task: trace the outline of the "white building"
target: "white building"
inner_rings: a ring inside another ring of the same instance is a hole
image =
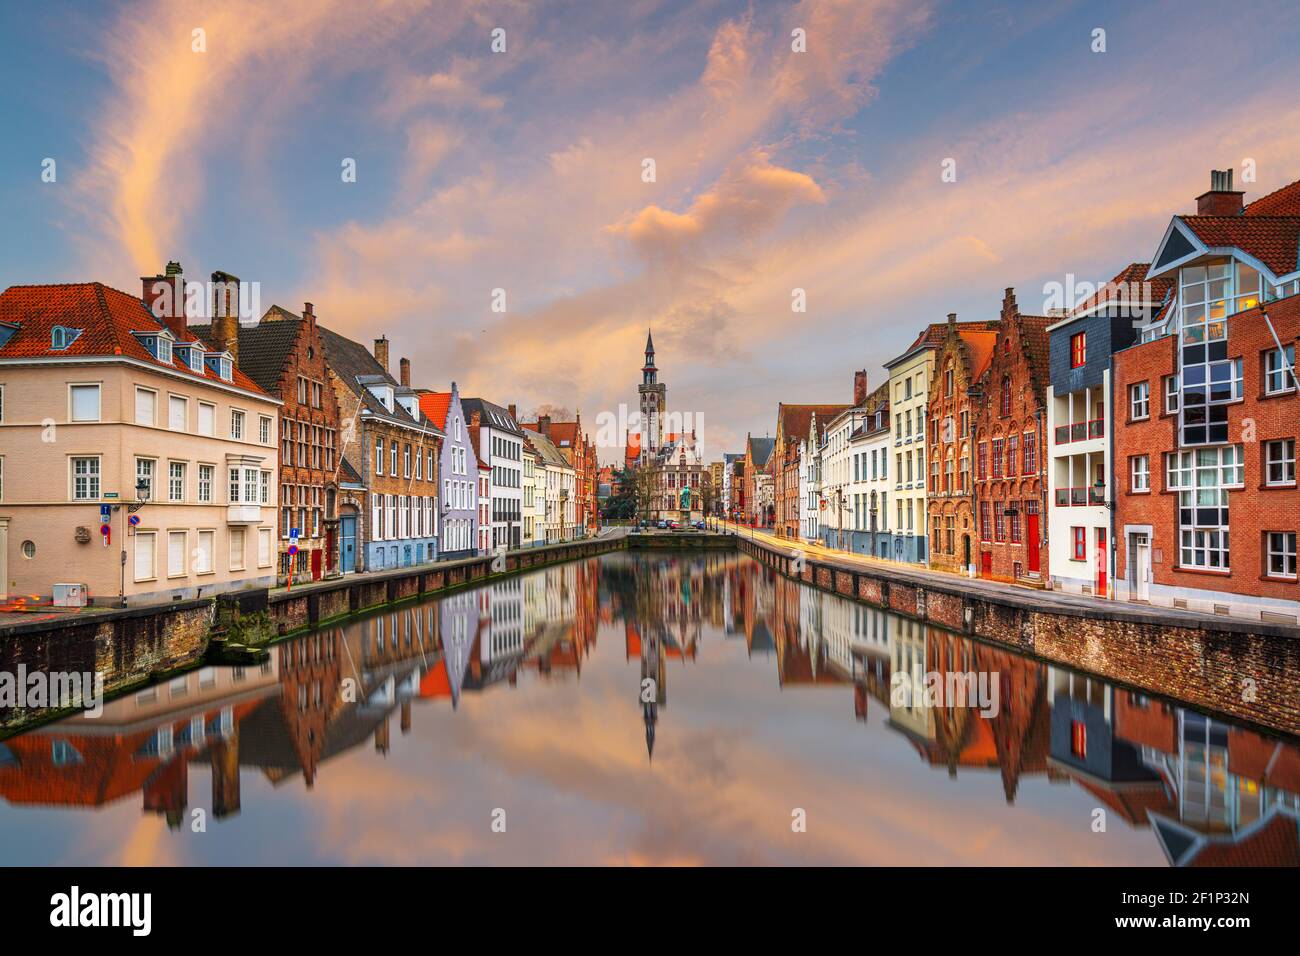
[[[520,547],[523,537],[523,432],[519,427],[513,406],[507,409],[479,398],[463,398],[462,407],[472,430],[478,429],[478,462],[487,464],[491,478],[491,497],[488,520],[491,531],[489,539],[491,550],[503,545],[513,548]]]

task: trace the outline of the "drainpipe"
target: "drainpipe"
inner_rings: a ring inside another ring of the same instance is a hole
[[[1117,530],[1116,507],[1118,496],[1115,451],[1115,430],[1114,373],[1113,364],[1106,371],[1107,387],[1104,393],[1105,406],[1104,413],[1108,432],[1107,441],[1109,466],[1106,470],[1108,483],[1110,487],[1109,501],[1105,503],[1109,513],[1110,534],[1109,559],[1109,578],[1108,599],[1116,601],[1117,543],[1116,534]],[[1163,409],[1163,387],[1161,387],[1160,401]],[[1149,401],[1154,401],[1154,396],[1149,396]]]

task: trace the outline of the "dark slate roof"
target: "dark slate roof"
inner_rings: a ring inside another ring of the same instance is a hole
[[[472,421],[473,415],[477,410],[480,416],[480,426],[492,427],[497,430],[513,434],[521,438],[525,437],[523,431],[506,408],[480,398],[461,398],[462,411],[468,421]],[[504,426],[502,422],[509,422]]]
[[[751,466],[758,468],[765,467],[774,449],[775,439],[770,437],[750,438]]]
[[[273,394],[279,393],[281,372],[296,342],[301,318],[277,306],[273,306],[258,324],[240,324],[238,333],[239,345],[239,368],[264,390]],[[208,342],[212,340],[212,325],[189,325],[190,330]],[[272,320],[267,318],[273,312],[279,312]]]
[[[403,407],[395,402],[394,410],[390,412],[384,405],[361,381],[385,382],[393,387],[395,394],[412,392],[403,388],[383,368],[366,347],[318,324],[318,328],[329,365],[334,372],[360,399],[367,412],[373,417],[408,426],[423,425],[433,434],[442,433],[422,412],[416,417],[409,415]]]

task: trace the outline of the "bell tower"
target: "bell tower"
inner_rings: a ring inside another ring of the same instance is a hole
[[[666,385],[658,383],[654,348],[651,334],[648,329],[645,351],[645,361],[642,369],[643,381],[638,387],[641,422],[641,461],[645,463],[652,460],[662,444],[661,424],[666,410]]]

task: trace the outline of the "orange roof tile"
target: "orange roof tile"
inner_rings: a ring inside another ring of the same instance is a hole
[[[119,356],[154,365],[217,384],[232,385],[256,394],[267,394],[252,379],[236,368],[231,382],[227,383],[205,365],[203,372],[195,372],[174,354],[171,363],[157,361],[133,333],[166,331],[168,327],[157,319],[141,299],[97,282],[58,285],[11,286],[0,294],[0,321],[14,324],[19,328],[0,349],[0,358],[55,357],[100,357]],[[65,349],[54,350],[51,346],[51,331],[57,325],[81,331]],[[212,351],[196,334],[191,340],[200,342],[206,351]]]
[[[419,402],[420,408],[424,415],[439,429],[446,430],[446,420],[449,410],[452,396],[452,392],[422,392],[419,396]]]
[[[1300,215],[1286,216],[1251,215],[1233,216],[1205,216],[1187,215],[1180,218],[1202,242],[1211,247],[1230,247],[1239,249],[1255,257],[1277,276],[1288,275],[1300,269]]]

